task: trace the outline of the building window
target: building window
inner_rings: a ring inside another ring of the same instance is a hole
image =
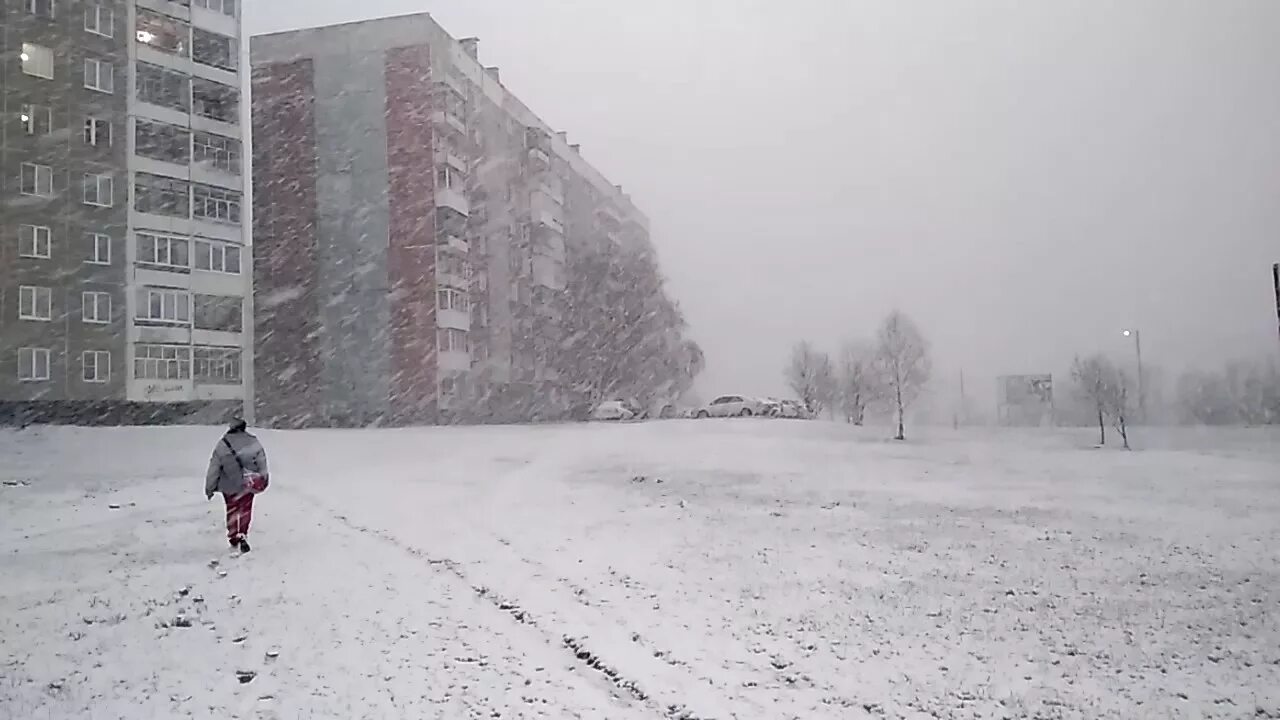
[[[136,67],[137,96],[141,101],[189,113],[191,100],[190,87],[190,78],[178,72],[145,62],[137,62]]]
[[[85,118],[84,133],[84,140],[85,144],[97,147],[109,147],[112,143],[112,127],[110,122],[104,118],[92,117]]]
[[[137,320],[158,323],[189,325],[191,321],[190,302],[190,294],[184,290],[167,288],[144,287],[138,290]]]
[[[52,130],[52,112],[50,107],[36,104],[22,104],[20,114],[20,118],[25,134],[34,136],[51,134]]]
[[[239,123],[239,92],[237,88],[199,78],[193,78],[191,86],[193,114],[226,123],[235,124]]]
[[[193,298],[193,325],[195,329],[229,332],[242,332],[242,315],[243,301],[240,297],[196,294]]]
[[[470,308],[470,303],[468,294],[463,291],[451,288],[443,288],[438,291],[438,304],[437,309],[442,310],[456,310],[465,312],[469,312]]]
[[[51,228],[45,226],[19,225],[19,256],[25,258],[32,258],[47,259],[51,258]]]
[[[54,59],[52,49],[31,43],[23,43],[20,55],[22,70],[25,74],[46,79],[54,79]]]
[[[222,171],[237,175],[241,175],[241,143],[237,140],[210,133],[197,131],[193,135],[194,158],[197,163],[203,163]]]
[[[135,35],[138,43],[164,52],[184,57],[188,55],[190,28],[188,24],[170,16],[138,7],[135,26]]]
[[[461,330],[450,328],[442,328],[437,331],[438,352],[468,352],[468,344],[467,333]]]
[[[144,173],[135,173],[134,209],[140,212],[183,218],[190,216],[190,184],[185,181]]]
[[[189,379],[191,375],[191,348],[182,346],[137,344],[134,350],[134,378],[139,379],[162,380],[182,380]]]
[[[187,238],[151,233],[139,232],[135,234],[137,245],[137,264],[142,265],[158,266],[165,269],[180,269],[184,271],[188,270],[190,266],[189,257],[189,246]]]
[[[106,292],[82,292],[82,317],[84,323],[95,324],[109,324],[111,320],[112,299],[110,294]]]
[[[193,0],[193,4],[197,7],[205,8],[233,17],[236,15],[236,4],[235,0]]]
[[[31,382],[48,381],[50,377],[50,359],[51,353],[49,349],[24,347],[19,349],[18,377],[21,382]]]
[[[83,204],[104,207],[113,207],[114,183],[113,177],[107,174],[85,173],[83,181]]]
[[[235,71],[237,67],[238,53],[237,44],[234,38],[215,33],[199,28],[193,29],[192,58],[195,62],[230,71]]]
[[[239,224],[241,217],[241,196],[238,192],[201,184],[192,184],[193,217],[226,224]]]
[[[191,149],[191,132],[180,127],[138,118],[135,123],[135,151],[139,156],[184,165],[189,164]]]
[[[53,173],[52,168],[48,166],[29,163],[23,163],[21,167],[20,188],[21,194],[48,197],[53,195]]]
[[[97,233],[91,233],[86,235],[89,247],[87,263],[98,265],[111,265],[111,239],[109,235]]]
[[[84,20],[84,29],[88,32],[110,38],[114,36],[114,9],[108,6],[93,4],[85,7]]]
[[[53,18],[55,15],[54,6],[55,8],[55,0],[25,0],[25,4],[29,13],[48,18]]]
[[[111,356],[109,351],[84,351],[82,355],[82,380],[87,383],[109,383],[111,374]]]
[[[238,275],[241,271],[241,247],[233,244],[208,241],[196,240],[194,244],[194,268],[200,270]]]
[[[52,289],[48,287],[19,286],[19,320],[52,321]]]
[[[84,62],[84,87],[109,94],[114,93],[114,70],[112,64],[92,58],[86,58]]]
[[[215,384],[241,384],[241,350],[237,348],[209,347],[194,347],[194,378],[196,382]]]
[[[440,187],[461,191],[465,188],[465,177],[456,169],[447,165],[443,165],[437,169],[437,185]]]

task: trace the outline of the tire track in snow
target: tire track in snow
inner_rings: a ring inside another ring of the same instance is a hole
[[[506,599],[484,585],[475,583],[460,564],[452,559],[434,557],[419,548],[407,544],[390,533],[380,529],[360,524],[304,492],[295,490],[291,492],[352,530],[374,538],[455,577],[497,610],[510,616],[513,620],[538,632],[551,645],[561,648],[604,681],[627,697],[658,713],[669,720],[712,720],[712,716],[695,713],[682,702],[669,702],[664,706],[635,680],[625,676],[587,645],[587,639],[564,633],[558,633],[540,624],[531,613],[521,608],[518,602]],[[676,665],[665,659],[670,654],[655,650],[653,656],[671,665]]]

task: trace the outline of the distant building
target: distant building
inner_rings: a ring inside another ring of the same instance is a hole
[[[251,275],[242,205],[246,174],[242,157],[240,21],[235,0],[10,0],[0,5],[4,124],[0,140],[0,226],[0,421],[140,422],[191,419],[214,421],[242,410],[251,380],[251,328],[244,319]]]
[[[426,423],[463,419],[523,420],[554,415],[567,407],[566,391],[547,362],[549,348],[559,342],[568,256],[575,246],[607,238],[620,243],[648,243],[647,220],[621,191],[590,166],[563,134],[554,132],[500,83],[498,68],[484,68],[477,59],[477,39],[455,40],[426,14],[413,15],[254,37],[252,44],[254,136],[257,400],[262,421],[286,426]]]

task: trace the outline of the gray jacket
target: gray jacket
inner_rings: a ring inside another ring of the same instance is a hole
[[[207,496],[219,492],[230,495],[237,495],[244,491],[243,471],[255,472],[269,478],[265,449],[255,436],[246,432],[228,432],[215,446],[207,473],[205,491]]]

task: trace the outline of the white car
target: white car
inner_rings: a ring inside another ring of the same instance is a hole
[[[697,411],[696,417],[700,418],[737,416],[748,417],[762,415],[766,412],[766,404],[757,398],[737,395],[725,395],[716,398],[708,405]]]
[[[591,420],[602,421],[622,421],[634,419],[636,417],[636,413],[627,407],[626,402],[619,400],[612,400],[603,402],[595,408],[591,415]]]

